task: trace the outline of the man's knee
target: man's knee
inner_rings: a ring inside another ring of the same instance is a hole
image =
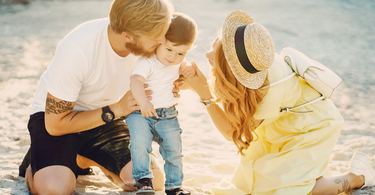
[[[76,179],[74,174],[68,167],[62,166],[50,166],[42,169],[35,173],[33,179],[33,186],[37,194],[49,194],[53,195],[68,194],[73,194],[75,187]]]
[[[25,175],[25,182],[28,189],[31,195],[32,194],[37,194],[37,192],[35,190],[33,186],[33,178],[31,168],[30,164],[26,170]]]
[[[70,189],[64,188],[63,189],[61,185],[59,186],[47,184],[45,186],[38,188],[38,193],[36,194],[45,195],[64,195],[73,194],[74,192],[74,187],[73,189],[69,188]]]

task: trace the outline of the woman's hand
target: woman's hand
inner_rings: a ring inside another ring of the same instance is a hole
[[[195,76],[195,70],[192,66],[188,66],[187,67],[186,62],[182,62],[184,63],[181,63],[180,69],[179,71],[181,75],[186,78],[186,77],[193,78],[191,77]]]
[[[195,76],[194,76],[190,78],[189,77],[184,79],[185,83],[196,93],[204,100],[213,98],[210,92],[206,77],[203,74],[197,66],[195,62],[193,60],[191,63],[193,68],[194,68],[196,73]]]

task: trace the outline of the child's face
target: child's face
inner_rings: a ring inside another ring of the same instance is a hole
[[[170,65],[176,65],[181,63],[185,57],[192,44],[186,45],[182,45],[176,46],[175,47],[173,43],[167,40],[168,41],[164,44],[162,44],[157,48],[156,53],[158,60],[167,66]]]

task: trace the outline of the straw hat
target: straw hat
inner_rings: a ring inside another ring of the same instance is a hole
[[[233,11],[225,19],[222,30],[222,41],[224,53],[231,70],[234,75],[239,82],[248,88],[253,89],[257,89],[263,85],[267,75],[267,69],[270,68],[274,61],[275,51],[273,41],[270,34],[267,29],[260,24],[254,22],[251,17],[244,12],[240,11]]]

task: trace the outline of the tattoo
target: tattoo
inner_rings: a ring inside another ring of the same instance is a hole
[[[71,122],[73,118],[80,113],[84,112],[82,111],[77,111],[71,118],[70,120]]]
[[[110,175],[107,175],[107,177],[112,183],[116,184],[113,179]]]
[[[62,100],[58,102],[51,98],[47,98],[46,103],[46,114],[50,114],[50,113],[54,114],[58,114],[63,113],[69,111],[73,109],[72,102],[70,102]]]
[[[336,179],[333,181],[337,184],[341,183],[342,185],[342,190],[338,189],[338,194],[342,193],[343,192],[349,191],[351,188],[350,184],[348,180],[344,178],[345,179],[339,178],[337,179]]]
[[[26,184],[29,191],[31,190],[30,185],[28,179],[26,179]]]

